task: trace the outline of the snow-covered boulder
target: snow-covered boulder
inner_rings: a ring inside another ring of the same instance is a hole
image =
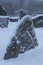
[[[34,27],[43,27],[43,14],[41,14],[39,15],[33,16],[32,18],[34,25]]]
[[[10,21],[8,16],[0,16],[0,28],[4,28],[9,26],[8,25],[9,21]]]
[[[19,22],[19,24],[16,30],[16,34],[15,35],[12,39],[10,44],[7,48],[7,51],[4,57],[4,59],[7,59],[17,57],[19,53],[24,53],[24,52],[33,48],[38,45],[37,40],[35,34],[33,23],[33,21],[32,21],[30,16],[28,15],[24,16]]]

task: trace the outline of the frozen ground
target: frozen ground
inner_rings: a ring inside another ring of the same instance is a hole
[[[4,60],[3,58],[6,51],[6,48],[10,42],[11,39],[15,31],[16,26],[17,28],[17,23],[9,23],[9,24],[8,28],[3,28],[5,29],[1,28],[3,29],[0,28],[0,65],[43,65],[43,28],[37,28],[35,29],[37,38],[38,40],[39,46],[37,47],[36,48],[24,53],[25,54],[20,54],[16,59],[14,58],[15,59]]]

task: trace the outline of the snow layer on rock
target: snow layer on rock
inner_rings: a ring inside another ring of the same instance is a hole
[[[3,28],[8,27],[9,22],[10,20],[9,21],[9,16],[0,16],[0,27]]]
[[[32,18],[33,20],[37,18],[42,16],[43,18],[43,14],[38,14],[40,15],[32,16]]]
[[[25,15],[19,22],[19,24],[21,24],[27,20],[28,19],[30,21],[32,21],[31,17],[29,16],[31,15]]]
[[[21,25],[27,20],[32,21],[32,20],[30,16],[29,15],[25,15],[22,19],[18,21],[18,25],[16,30],[16,32],[20,25]],[[33,23],[34,22],[32,22],[32,23]],[[34,26],[33,25],[33,27],[34,27]]]
[[[32,18],[34,25],[34,27],[43,27],[43,14],[41,14],[39,15],[33,16]]]

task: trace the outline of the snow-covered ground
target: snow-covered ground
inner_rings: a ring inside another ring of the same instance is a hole
[[[37,28],[35,29],[36,35],[38,40],[39,46],[34,49],[31,50],[24,53],[25,54],[21,54],[16,58],[11,59],[7,60],[4,60],[3,58],[6,51],[6,49],[8,45],[9,44],[11,39],[14,34],[15,32],[16,34],[15,30],[17,30],[15,28],[17,27],[18,23],[9,23],[9,24],[8,28],[0,28],[0,65],[43,65],[43,28]]]

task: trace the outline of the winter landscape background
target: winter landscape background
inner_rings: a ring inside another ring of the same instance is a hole
[[[0,4],[5,7],[8,15],[15,15],[13,14],[18,15],[20,10],[21,9],[25,9],[27,12],[27,14],[31,14],[29,15],[34,14],[41,14],[39,13],[43,14],[43,0],[0,0]]]
[[[43,65],[43,27],[38,28],[34,28],[35,32],[36,32],[36,36],[38,41],[38,45],[39,44],[37,48],[36,46],[36,48],[26,52],[24,54],[20,54],[17,58],[9,59],[10,60],[6,60],[2,59],[4,58],[4,55],[6,51],[6,49],[10,42],[12,37],[13,37],[14,33],[17,33],[15,32],[16,30],[17,25],[18,27],[19,22],[14,22],[16,23],[9,22],[9,24],[7,28],[0,28],[0,65],[27,65],[25,64],[30,65]],[[24,9],[27,13],[27,14],[31,15],[38,14],[43,14],[43,0],[0,0],[0,4],[4,7],[5,7],[7,14],[8,15],[14,16],[12,15],[16,16],[15,15],[17,16],[19,14],[20,10],[20,9]]]

